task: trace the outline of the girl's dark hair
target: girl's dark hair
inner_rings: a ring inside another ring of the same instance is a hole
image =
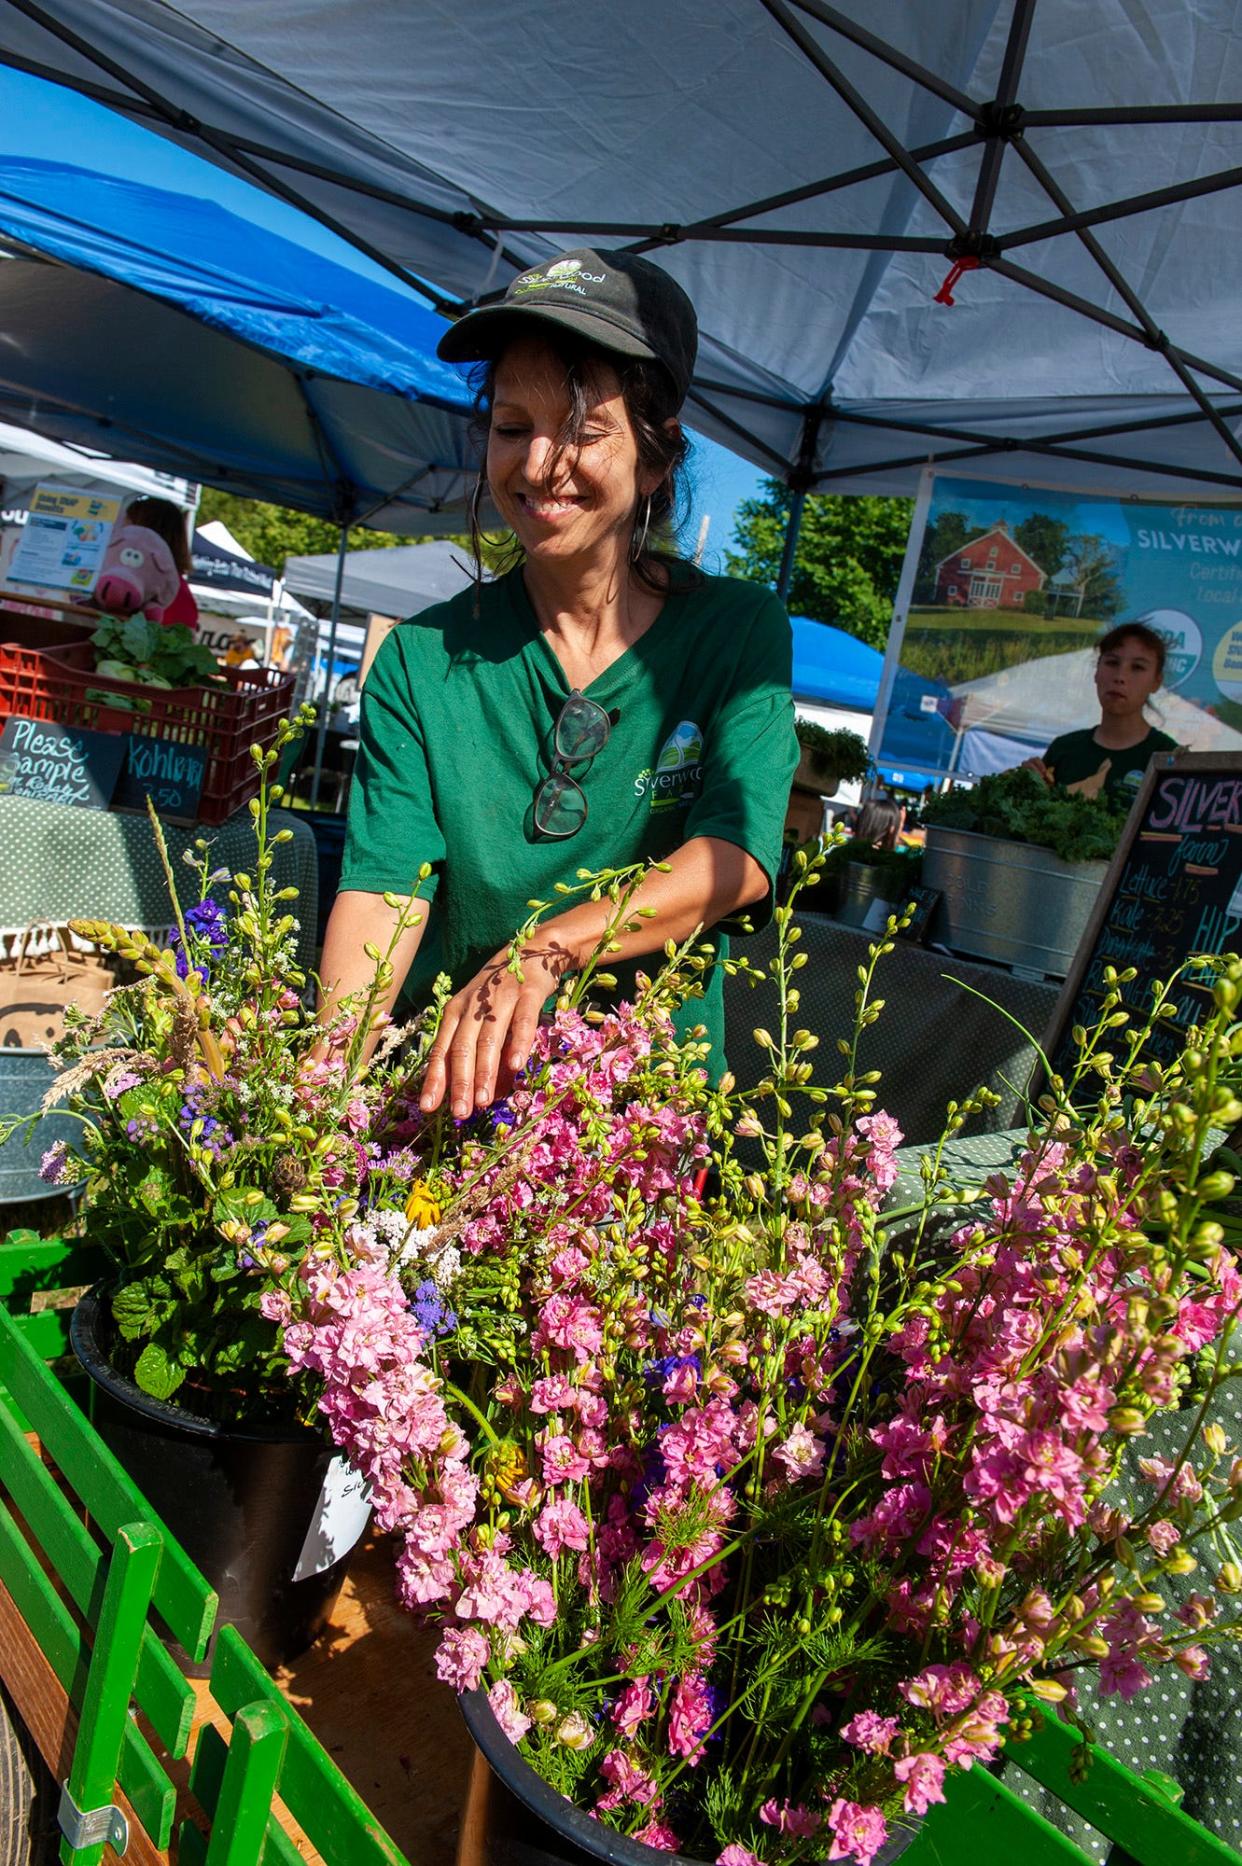
[[[895,798],[883,796],[867,800],[861,805],[853,832],[854,840],[883,850],[891,850],[896,848],[906,814]]]
[[[1142,622],[1127,622],[1118,625],[1104,635],[1096,644],[1097,656],[1102,656],[1119,648],[1127,641],[1135,641],[1154,656],[1159,681],[1163,681],[1166,659],[1167,641],[1152,628]]]
[[[626,411],[636,439],[639,471],[659,475],[647,512],[646,498],[639,498],[635,513],[633,573],[645,586],[663,595],[668,586],[668,567],[678,565],[684,578],[687,567],[675,548],[675,535],[689,513],[689,492],[686,467],[690,444],[680,424],[670,429],[665,424],[678,417],[680,405],[673,383],[661,364],[615,355],[551,328],[539,336],[563,363],[570,406],[546,465],[545,485],[553,483],[564,459],[581,448],[601,364],[617,373]],[[500,575],[522,563],[524,554],[516,538],[507,539],[500,551],[484,537],[478,513],[486,487],[486,454],[498,356],[479,365],[475,380],[474,433],[481,460],[478,484],[470,513],[470,545],[480,577],[486,549],[487,568]]]
[[[186,532],[185,514],[173,502],[153,497],[142,497],[133,501],[127,508],[123,522],[150,529],[168,545],[176,568],[180,576],[188,578],[192,565],[192,556]]]

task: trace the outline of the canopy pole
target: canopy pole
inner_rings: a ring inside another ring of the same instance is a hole
[[[322,776],[322,767],[333,675],[338,627],[340,618],[343,582],[348,536],[348,525],[343,521],[341,527],[328,641],[327,658],[320,715],[317,732],[315,757],[311,791],[311,807],[317,809]]]
[[[786,526],[782,555],[775,592],[783,603],[787,600],[795,561],[806,496],[805,492],[799,491],[792,495]]]

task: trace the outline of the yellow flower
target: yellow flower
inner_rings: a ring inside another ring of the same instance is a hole
[[[412,1184],[405,1208],[405,1215],[408,1222],[420,1229],[426,1229],[439,1223],[442,1215],[441,1205],[432,1194],[425,1181],[419,1180]]]

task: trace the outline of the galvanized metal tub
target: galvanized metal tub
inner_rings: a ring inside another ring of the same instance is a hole
[[[927,829],[922,884],[941,893],[932,936],[953,950],[1061,979],[1067,974],[1108,866],[1102,861],[1067,863],[1043,848],[930,824]]]

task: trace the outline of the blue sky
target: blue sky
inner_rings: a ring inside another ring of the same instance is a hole
[[[210,200],[390,288],[395,284],[391,275],[316,222],[273,197],[86,98],[35,77],[0,66],[0,164],[9,156],[91,165],[125,178]],[[733,513],[739,501],[757,490],[762,475],[741,458],[696,435],[692,467],[694,511],[689,533],[692,544],[704,512],[709,515],[708,555],[718,554],[730,543]]]

